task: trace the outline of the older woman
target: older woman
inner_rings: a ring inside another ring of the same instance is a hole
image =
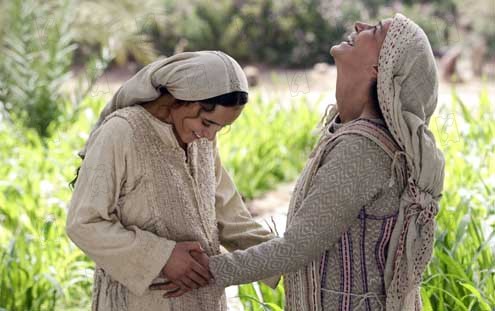
[[[106,311],[226,310],[224,289],[215,287],[199,287],[207,284],[210,278],[207,268],[200,265],[191,255],[191,251],[204,252],[210,256],[219,254],[221,245],[229,250],[242,249],[273,238],[272,234],[253,221],[232,181],[222,166],[215,143],[215,135],[221,128],[234,122],[241,113],[248,98],[248,87],[245,75],[236,61],[222,52],[203,51],[182,53],[155,62],[145,67],[120,88],[103,111],[84,148],[80,153],[83,160],[67,215],[67,234],[96,264],[93,294],[93,310]],[[163,299],[161,285],[171,290],[167,297],[182,297],[171,299]]]
[[[437,75],[434,58],[427,37],[420,27],[402,15],[398,14],[392,19],[386,19],[373,26],[362,23],[355,23],[355,30],[345,42],[332,47],[331,52],[337,67],[336,108],[331,111],[321,139],[310,158],[296,185],[288,214],[287,229],[283,237],[277,238],[245,250],[209,258],[209,266],[217,285],[225,286],[249,282],[281,273],[285,274],[286,310],[420,310],[421,303],[418,289],[424,269],[432,254],[434,230],[434,220],[443,183],[444,161],[427,126],[437,104]]]

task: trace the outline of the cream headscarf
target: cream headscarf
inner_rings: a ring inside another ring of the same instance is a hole
[[[201,51],[197,52],[185,52],[153,62],[142,69],[122,85],[103,109],[96,124],[92,130],[84,148],[77,154],[84,159],[87,147],[95,131],[111,113],[122,108],[154,100],[161,96],[160,88],[165,87],[171,95],[180,100],[191,101],[198,101],[207,99],[237,91],[248,92],[248,83],[245,75],[239,64],[231,57],[220,51]]]
[[[396,154],[395,164],[398,157],[404,157],[408,167],[408,184],[402,196],[397,222],[392,235],[387,258],[385,273],[385,281],[387,301],[387,310],[416,310],[416,304],[420,304],[419,289],[422,274],[432,255],[435,229],[435,216],[438,212],[438,202],[443,188],[444,172],[444,159],[441,151],[437,148],[434,137],[428,128],[429,121],[437,105],[438,83],[436,64],[427,36],[422,29],[411,20],[400,14],[396,14],[391,24],[380,52],[377,84],[379,103],[387,125],[394,138],[403,151]]]

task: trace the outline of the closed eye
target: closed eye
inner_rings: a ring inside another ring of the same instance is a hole
[[[379,23],[377,25],[373,26],[373,33],[374,35],[380,26],[380,28],[382,27],[382,23],[380,20]]]

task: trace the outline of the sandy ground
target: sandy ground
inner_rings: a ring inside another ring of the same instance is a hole
[[[298,103],[302,97],[307,97],[310,103],[319,103],[318,109],[323,112],[327,105],[335,103],[335,88],[336,70],[334,66],[320,65],[311,70],[273,70],[260,72],[259,85],[251,90],[259,91],[264,96],[280,98],[280,103]],[[248,207],[257,220],[266,227],[276,228],[277,233],[282,235],[285,229],[286,214],[293,186],[293,182],[280,185],[274,190],[248,203]],[[461,100],[468,106],[478,103],[480,91],[485,88],[488,92],[490,98],[495,99],[495,78],[484,82],[465,74],[465,82],[455,85],[441,81],[439,88],[439,108],[452,101],[452,89],[455,88]],[[108,72],[100,78],[96,86],[89,96],[103,96],[109,99],[123,82],[132,76],[132,72],[124,69],[119,69]],[[227,288],[227,293],[229,305],[229,310],[243,310],[237,297],[237,286]],[[495,72],[495,65],[491,65],[489,72]],[[447,119],[451,116],[443,116]]]

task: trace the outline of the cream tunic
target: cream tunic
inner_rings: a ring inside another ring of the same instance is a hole
[[[95,279],[93,298],[93,310],[170,310],[179,308],[172,308],[169,300],[162,298],[163,291],[152,291],[148,289],[149,285],[160,280],[156,277],[167,261],[174,247],[176,242],[164,236],[148,230],[148,224],[156,220],[153,210],[147,206],[146,192],[140,185],[147,183],[149,176],[139,175],[137,149],[140,143],[133,138],[133,129],[125,119],[114,117],[107,120],[96,132],[82,164],[80,172],[69,207],[66,230],[71,240],[83,250],[96,264],[96,274],[105,276]],[[210,238],[219,241],[222,246],[229,250],[243,249],[273,238],[272,234],[263,228],[252,219],[231,179],[221,164],[216,147],[213,155],[206,155],[214,158],[215,193],[214,204],[214,213],[218,236]],[[145,115],[165,146],[175,150],[180,149],[171,126],[155,118],[140,105],[128,109],[139,110],[138,114]],[[208,168],[194,166],[196,162],[190,160],[185,164],[194,180],[199,175],[198,170]],[[193,189],[188,189],[187,193],[198,193],[205,187],[193,181]],[[171,197],[167,202],[180,209],[180,200]],[[188,154],[201,158],[191,144],[188,149]],[[279,277],[267,281],[269,285],[275,286]],[[163,162],[174,163],[164,154]],[[186,217],[171,220],[180,224]],[[125,287],[125,294],[120,293],[121,286]],[[189,240],[186,235],[181,241]],[[186,161],[185,152],[182,159]]]

